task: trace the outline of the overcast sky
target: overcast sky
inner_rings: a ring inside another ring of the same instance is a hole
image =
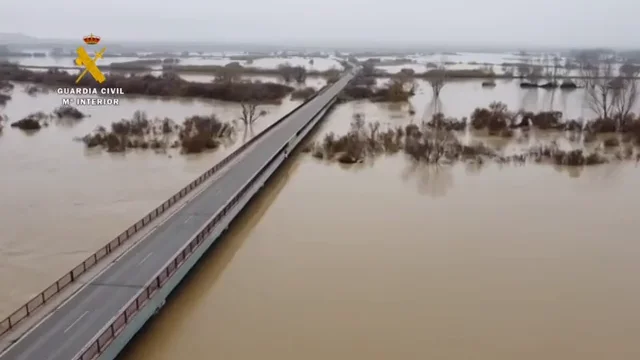
[[[276,43],[294,41],[298,43],[352,42],[383,43],[399,42],[421,44],[589,46],[631,47],[640,45],[640,38],[637,34],[640,12],[640,0],[611,0],[605,1],[583,0],[359,0],[183,0],[177,1],[155,0],[103,0],[95,3],[87,0],[4,0],[0,14],[0,32],[19,32],[38,37],[73,39],[92,32],[107,40],[144,40],[243,41]]]

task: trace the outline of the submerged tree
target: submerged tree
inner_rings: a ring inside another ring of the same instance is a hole
[[[607,120],[614,120],[616,124],[616,129],[619,131],[622,125],[629,117],[638,97],[638,87],[636,78],[640,72],[640,68],[631,64],[625,64],[616,70],[615,65],[615,60],[613,56],[579,56],[581,76],[584,77],[586,102],[588,106],[600,119]]]
[[[278,69],[284,81],[288,83],[289,82],[295,81],[299,83],[305,83],[307,76],[307,72],[305,66],[292,66],[288,63],[279,66]]]
[[[240,78],[240,71],[242,67],[238,62],[232,62],[221,68],[216,72],[215,77],[213,81],[220,84],[230,85],[235,82]]]
[[[441,112],[441,107],[440,94],[446,83],[446,69],[444,64],[446,63],[446,59],[443,58],[440,65],[435,69],[430,71],[431,77],[427,80],[432,90],[432,97],[431,101],[428,105],[432,110],[431,114],[436,114]],[[423,121],[428,120],[429,111],[425,111],[423,117]]]
[[[640,67],[632,64],[625,64],[620,67],[618,77],[613,81],[614,97],[614,112],[618,119],[619,125],[620,127],[622,121],[624,121],[628,119],[636,103],[638,96],[638,84],[636,79],[640,72]]]
[[[258,110],[258,105],[254,102],[242,102],[241,105],[242,109],[241,114],[239,119],[244,124],[244,128],[243,141],[246,141],[249,133],[252,133],[253,129],[253,125],[258,119],[266,114],[266,110]]]
[[[613,58],[599,59],[592,59],[582,58],[580,69],[586,89],[585,93],[587,106],[602,119],[610,119],[614,110],[614,90],[612,83],[614,76],[614,65]]]

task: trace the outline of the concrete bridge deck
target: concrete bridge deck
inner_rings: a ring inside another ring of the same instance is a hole
[[[247,183],[279,154],[289,141],[293,138],[320,112],[330,104],[353,76],[349,72],[337,82],[301,107],[276,126],[260,141],[255,144],[227,170],[215,179],[195,197],[174,212],[172,216],[148,234],[146,238],[135,243],[119,258],[91,279],[82,284],[75,293],[39,323],[33,327],[0,355],[0,360],[60,360],[77,359],[85,353],[89,344],[96,343],[96,354],[82,356],[84,360],[100,356],[104,352],[97,337],[110,322],[122,315],[133,300],[137,310],[140,291],[149,287],[149,283],[194,239],[195,234],[200,234],[203,228],[210,225],[213,217],[225,215],[229,201],[245,190]],[[103,348],[111,343],[103,342]],[[225,214],[219,213],[224,208]]]

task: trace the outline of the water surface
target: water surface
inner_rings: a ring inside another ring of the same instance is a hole
[[[401,156],[380,158],[372,164],[346,168],[301,155],[288,165],[215,251],[209,255],[151,325],[124,354],[123,359],[221,358],[242,359],[261,357],[283,359],[371,358],[444,359],[635,359],[640,357],[640,318],[636,310],[640,294],[636,217],[640,207],[635,198],[640,171],[634,164],[611,164],[579,170],[548,166],[501,167],[497,166],[414,167]],[[0,137],[1,186],[6,189],[1,198],[0,228],[5,229],[0,245],[0,286],[11,291],[0,292],[0,309],[6,313],[61,275],[233,149],[193,157],[137,151],[121,155],[86,150],[72,138],[143,109],[153,116],[183,117],[214,112],[227,121],[239,116],[239,105],[210,101],[165,101],[139,98],[110,109],[83,109],[93,116],[73,126],[51,126],[32,136],[8,127]],[[513,83],[500,82],[494,90],[483,89],[478,82],[449,83],[442,92],[442,109],[452,116],[468,116],[473,108],[498,99],[515,108],[546,109],[540,89],[533,98]],[[365,112],[367,119],[397,125],[419,120],[429,111],[430,89],[423,84],[411,105],[417,113],[411,116],[408,106],[354,102],[337,107],[317,134],[346,131],[354,113]],[[14,121],[36,110],[50,111],[61,103],[57,95],[27,96],[19,86],[4,111]],[[583,112],[579,92],[571,92],[562,111],[575,118]],[[296,104],[287,100],[281,107],[268,107],[269,116],[257,126],[266,126]]]
[[[91,116],[76,123],[53,124],[35,133],[29,133],[7,126],[0,136],[0,168],[4,169],[0,181],[0,187],[6,190],[0,194],[0,228],[4,229],[0,241],[0,287],[7,290],[0,292],[0,314],[6,314],[22,304],[149,212],[232,151],[242,143],[243,131],[238,133],[238,141],[215,152],[189,156],[180,155],[177,150],[162,154],[147,150],[131,151],[124,154],[112,154],[96,149],[85,149],[83,144],[72,140],[90,132],[99,125],[109,127],[112,122],[131,117],[135,110],[145,110],[150,117],[169,117],[181,123],[186,116],[216,114],[222,121],[231,121],[240,117],[241,109],[239,104],[216,101],[185,100],[177,101],[143,98],[121,100],[121,106],[105,107],[84,107],[79,109]],[[23,84],[13,90],[13,98],[2,111],[13,122],[35,111],[51,112],[54,108],[61,105],[61,97],[54,93],[32,97],[25,93]],[[253,133],[257,133],[295,107],[300,102],[285,100],[281,106],[262,106],[269,113],[255,123]]]
[[[400,157],[382,159],[372,167],[346,170],[305,157],[299,158],[263,201],[249,210],[220,248],[211,254],[168,305],[126,352],[123,359],[174,359],[178,357],[240,359],[261,357],[284,359],[370,358],[445,359],[483,358],[490,359],[636,359],[639,355],[640,318],[635,310],[640,299],[640,286],[635,275],[640,269],[635,219],[640,207],[630,199],[640,178],[640,172],[634,166],[618,165],[587,168],[577,177],[547,166],[465,168],[413,169]]]

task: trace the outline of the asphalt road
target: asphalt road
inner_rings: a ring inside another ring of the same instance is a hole
[[[198,230],[212,216],[235,194],[246,181],[305,124],[335,95],[340,92],[352,77],[350,72],[322,94],[312,100],[274,129],[237,163],[215,182],[163,224],[114,264],[87,285],[55,312],[1,355],[0,360],[71,360],[118,312],[174,255]]]

